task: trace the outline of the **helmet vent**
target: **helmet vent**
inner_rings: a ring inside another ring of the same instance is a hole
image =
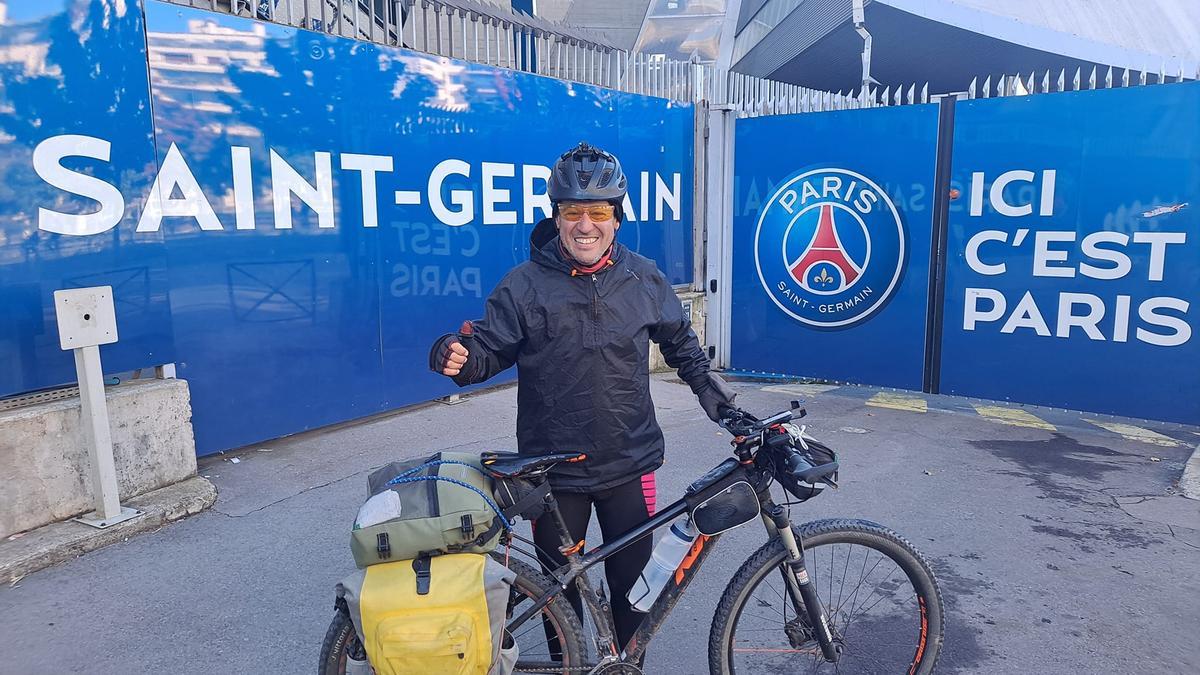
[[[587,143],[581,143],[563,154],[555,164],[551,178],[548,182],[547,193],[553,203],[565,201],[611,201],[625,199],[627,179],[616,157]]]

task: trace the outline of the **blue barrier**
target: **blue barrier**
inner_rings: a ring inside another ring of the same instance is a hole
[[[1200,84],[1187,84],[962,102],[957,107],[953,149],[953,185],[961,196],[951,204],[941,382],[942,392],[1200,424],[1200,343],[1194,337],[1196,304],[1200,291]]]
[[[937,105],[925,105],[872,111],[868,115],[854,111],[737,120],[733,249],[731,364],[735,370],[814,377],[915,389],[922,387],[935,158],[938,117]]]
[[[146,74],[145,33],[141,12],[132,2],[121,15],[101,3],[62,2],[10,4],[6,25],[0,26],[3,42],[15,53],[25,50],[34,60],[13,60],[0,65],[0,130],[6,142],[0,143],[0,395],[38,389],[76,380],[72,354],[60,350],[51,293],[60,288],[112,285],[121,341],[102,350],[106,368],[118,371],[177,360],[169,309],[166,248],[159,234],[136,235],[132,227],[110,227],[137,210],[150,187],[155,161],[149,87]],[[59,234],[77,228],[106,230],[88,238]]]
[[[0,165],[7,191],[0,194],[0,304],[9,315],[0,332],[0,364],[10,360],[20,367],[0,370],[0,395],[72,381],[71,357],[58,349],[50,295],[55,288],[113,283],[122,342],[103,353],[109,371],[174,361],[191,386],[197,447],[204,454],[446,395],[455,385],[425,369],[432,339],[479,315],[487,293],[509,268],[527,258],[529,232],[550,209],[544,193],[548,167],[560,152],[583,139],[616,152],[632,178],[620,240],[656,260],[673,284],[692,281],[692,107],[151,1],[106,20],[99,2],[82,25],[69,21],[65,1],[22,17],[14,11],[1,31],[37,26],[25,36],[49,47],[43,69],[5,71],[0,102],[15,109],[0,118],[11,141],[0,146]],[[33,125],[26,110],[46,110],[40,126]]]

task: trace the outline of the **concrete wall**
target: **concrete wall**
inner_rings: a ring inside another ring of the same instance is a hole
[[[689,291],[676,291],[681,302],[691,301],[691,316],[692,326],[697,335],[702,346],[706,346],[705,339],[705,293]],[[650,362],[651,372],[662,372],[671,370],[666,364],[657,345],[651,342]]]
[[[0,412],[0,538],[88,512],[93,508],[89,456],[82,439],[80,404],[78,397]],[[196,474],[196,454],[191,422],[191,411],[187,382],[175,379],[134,381],[106,389],[118,484],[122,500],[186,479]]]

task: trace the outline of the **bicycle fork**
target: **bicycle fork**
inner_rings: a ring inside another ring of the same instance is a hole
[[[830,630],[827,614],[806,569],[802,542],[797,541],[783,507],[772,503],[764,504],[764,523],[780,537],[787,554],[786,571],[782,570],[788,592],[798,616],[805,613],[825,659],[830,662],[837,662],[841,652],[840,645],[836,644]]]

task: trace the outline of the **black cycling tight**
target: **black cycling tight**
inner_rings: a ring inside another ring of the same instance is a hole
[[[573,542],[585,538],[593,504],[605,542],[614,539],[647,519],[655,511],[655,476],[651,473],[610,489],[589,493],[556,492],[555,496]],[[623,648],[640,625],[644,615],[632,610],[626,596],[650,558],[653,538],[645,537],[604,562],[618,643]],[[559,553],[560,537],[549,516],[535,522],[534,539],[538,547],[538,557],[544,566],[553,569],[565,564],[565,557]],[[578,590],[573,584],[565,593],[580,618],[584,616]]]

